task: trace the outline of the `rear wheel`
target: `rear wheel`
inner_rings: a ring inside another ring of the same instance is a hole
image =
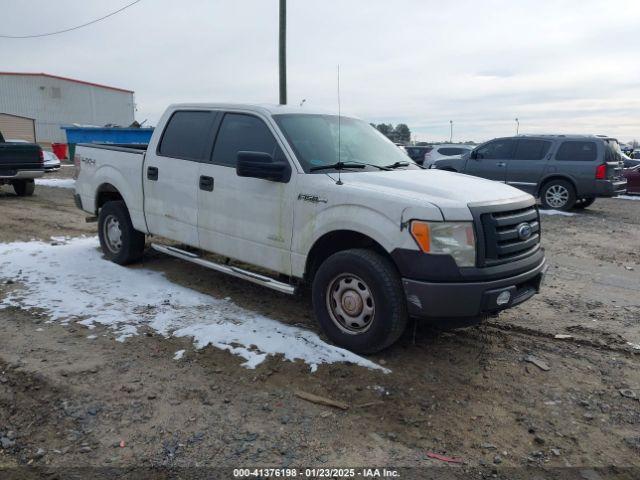
[[[29,179],[27,180],[17,180],[13,182],[13,187],[16,195],[21,196],[32,196],[34,192],[35,188],[35,183],[33,179]]]
[[[574,206],[575,209],[584,209],[588,207],[594,203],[596,199],[593,197],[584,197],[577,200]]]
[[[551,180],[543,186],[541,193],[541,201],[544,208],[550,209],[563,210],[563,211],[570,210],[576,204],[576,196],[574,187],[569,181],[557,179],[559,180]]]
[[[145,242],[145,235],[134,229],[126,206],[123,201],[108,201],[100,210],[98,221],[98,230],[100,243],[103,251],[106,258],[118,264],[123,265],[135,262],[141,258],[143,254]]]
[[[329,339],[339,345],[358,353],[375,353],[391,345],[400,337],[406,326],[408,314],[401,280],[394,266],[390,260],[373,251],[364,249],[351,249],[334,254],[321,264],[314,278],[312,289],[312,294],[314,309],[318,322]]]

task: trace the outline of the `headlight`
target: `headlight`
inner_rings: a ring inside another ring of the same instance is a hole
[[[411,223],[410,233],[420,248],[424,253],[435,254],[447,254],[452,256],[459,267],[470,267],[475,265],[476,250],[475,245],[475,236],[472,222],[427,222],[414,220]]]

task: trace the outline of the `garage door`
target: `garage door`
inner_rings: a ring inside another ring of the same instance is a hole
[[[0,113],[0,129],[5,139],[19,139],[31,142],[36,142],[35,134],[34,120],[29,118],[12,115],[4,113]]]

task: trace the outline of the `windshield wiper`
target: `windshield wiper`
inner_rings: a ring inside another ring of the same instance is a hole
[[[386,165],[384,168],[390,169],[394,169],[402,167],[406,167],[410,165],[410,162],[405,162],[407,161],[401,162],[398,161],[390,165]]]
[[[311,172],[316,171],[325,170],[329,169],[342,170],[350,168],[360,169],[365,168],[366,164],[351,162],[337,162],[333,164],[311,167],[310,170]]]

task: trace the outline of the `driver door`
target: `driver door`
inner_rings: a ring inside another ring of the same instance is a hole
[[[512,139],[502,139],[494,140],[483,145],[474,150],[467,161],[464,173],[501,182],[506,182],[507,168],[508,161],[513,158],[516,142]]]

